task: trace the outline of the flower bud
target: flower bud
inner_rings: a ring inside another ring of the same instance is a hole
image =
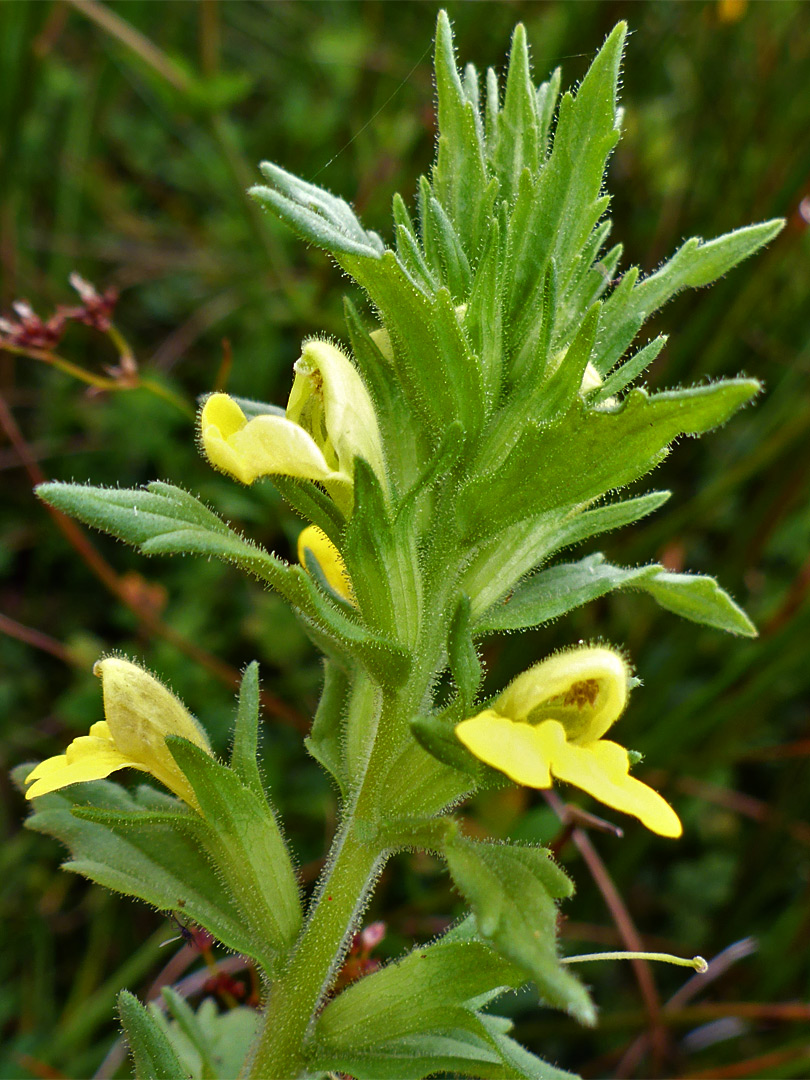
[[[356,604],[354,591],[343,559],[338,549],[321,529],[315,526],[308,526],[299,535],[297,545],[298,560],[306,570],[306,551],[310,552],[317,562],[329,586],[339,595],[351,603]]]
[[[301,356],[295,365],[295,376],[286,411],[286,417],[308,432],[331,466],[349,476],[353,475],[355,458],[363,457],[383,483],[385,475],[379,429],[372,400],[359,374],[350,359],[339,348],[327,341],[311,340],[304,344]]]

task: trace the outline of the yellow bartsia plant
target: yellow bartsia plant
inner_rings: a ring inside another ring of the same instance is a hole
[[[682,824],[668,803],[652,788],[629,775],[630,760],[626,748],[602,737],[623,712],[627,701],[630,671],[620,653],[604,647],[579,647],[550,656],[516,678],[489,708],[455,726],[456,736],[478,758],[520,784],[541,789],[552,787],[552,777],[571,783],[610,807],[635,816],[653,832],[670,837],[681,836]]]
[[[166,736],[182,736],[210,755],[212,751],[204,731],[179,700],[158,680],[146,670],[125,659],[113,657],[95,663],[94,673],[102,679],[105,720],[93,724],[88,735],[75,738],[64,753],[42,761],[26,778],[28,800],[77,783],[102,779],[123,768],[129,767],[148,772],[189,805],[199,809],[193,789],[175,761],[166,744]]]
[[[201,446],[212,465],[248,485],[263,476],[279,475],[321,482],[345,516],[349,516],[353,503],[354,463],[359,456],[366,460],[385,487],[385,474],[379,429],[372,399],[351,360],[341,349],[326,340],[308,340],[295,366],[295,377],[284,416],[268,413],[248,419],[236,400],[223,393],[212,394],[204,404],[200,419]]]
[[[304,342],[285,410],[214,392],[200,410],[200,446],[213,466],[245,485],[268,476],[303,524],[295,567],[261,545],[272,520],[247,538],[189,491],[162,481],[131,489],[51,483],[37,489],[46,503],[151,554],[186,554],[219,559],[279,592],[325,657],[323,691],[311,718],[284,710],[305,734],[305,748],[332,779],[339,808],[319,883],[303,897],[269,784],[292,759],[289,738],[260,747],[262,693],[255,663],[243,675],[228,762],[215,759],[194,719],[152,676],[124,660],[102,661],[106,719],[27,776],[30,797],[130,766],[150,773],[201,813],[159,806],[147,791],[130,798],[109,782],[34,815],[34,827],[65,839],[80,872],[162,909],[181,909],[230,950],[254,962],[263,999],[229,1073],[250,1080],[320,1076],[562,1076],[508,1037],[508,1023],[477,1007],[507,989],[535,985],[543,1002],[591,1025],[597,1014],[585,987],[559,959],[557,906],[574,886],[541,845],[471,835],[455,808],[494,778],[547,790],[555,780],[570,783],[663,836],[680,836],[681,822],[662,796],[630,773],[632,754],[609,738],[633,686],[626,660],[612,648],[585,645],[552,655],[520,675],[493,702],[480,701],[488,634],[540,629],[590,601],[624,588],[641,588],[666,609],[701,624],[749,636],[755,627],[713,579],[658,565],[613,566],[599,552],[564,563],[560,554],[663,506],[667,493],[621,495],[659,464],[679,438],[719,427],[761,390],[757,381],[739,378],[656,392],[635,385],[664,346],[663,334],[637,349],[633,344],[643,322],[681,289],[707,286],[776,235],[782,223],[766,222],[706,241],[691,237],[650,275],[619,265],[621,244],[606,251],[604,168],[620,134],[617,92],[626,26],[615,27],[574,93],[559,97],[559,72],[537,87],[532,78],[525,30],[515,30],[505,90],[491,71],[482,95],[472,66],[459,71],[448,17],[439,14],[436,44],[437,161],[420,183],[414,217],[403,199],[394,198],[394,248],[365,226],[345,199],[266,162],[252,196],[308,242],[323,249],[362,290],[376,324],[350,302],[345,306],[352,353],[317,337]],[[444,936],[346,985],[344,963],[387,859],[417,849],[442,858],[470,915]],[[124,995],[119,1004],[138,1075],[186,1073],[159,1013]],[[199,1022],[199,1060],[216,1061],[219,1026]],[[288,777],[274,796],[280,807],[302,789]],[[212,583],[207,575],[193,600],[204,610]],[[289,671],[283,685],[308,691],[312,684]],[[282,622],[258,636],[284,634]]]

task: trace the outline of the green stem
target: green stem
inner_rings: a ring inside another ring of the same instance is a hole
[[[414,661],[408,681],[394,694],[386,694],[366,672],[356,672],[347,702],[345,753],[351,796],[346,800],[340,829],[333,844],[326,870],[297,943],[271,989],[254,1054],[243,1069],[243,1080],[269,1080],[277,1077],[296,1078],[306,1071],[306,1043],[317,1013],[342,961],[344,950],[382,865],[396,843],[383,830],[390,798],[385,779],[406,744],[412,741],[407,720],[418,711],[443,655],[441,643],[446,639],[446,620],[439,614],[433,619],[422,622],[418,613],[412,613],[417,626],[412,653]],[[409,579],[401,564],[410,564],[413,554],[408,550],[391,559],[390,579],[398,586]],[[440,614],[447,605],[443,601],[447,583],[430,582],[430,592],[437,602],[430,608]]]
[[[355,813],[349,813],[333,846],[331,867],[323,881],[317,902],[284,972],[274,985],[263,1018],[263,1028],[247,1076],[253,1080],[298,1077],[305,1068],[304,1045],[312,1019],[342,955],[342,945],[352,927],[382,862],[380,848],[365,846],[356,834]]]

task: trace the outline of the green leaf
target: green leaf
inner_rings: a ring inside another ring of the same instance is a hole
[[[356,982],[328,1003],[316,1022],[312,1039],[310,1067],[346,1069],[359,1080],[381,1080],[385,1077],[416,1080],[442,1070],[473,1077],[520,1077],[528,1074],[504,1066],[504,1057],[491,1024],[474,1011],[474,1003],[501,987],[517,987],[525,980],[521,971],[470,934],[455,940],[447,939],[415,950],[406,957]],[[501,1035],[503,1024],[495,1029]]]
[[[646,474],[666,456],[669,444],[680,434],[699,434],[723,423],[761,390],[756,380],[735,379],[700,387],[651,395],[640,389],[632,390],[617,409],[593,411],[579,401],[556,423],[540,427],[529,425],[517,446],[494,475],[475,478],[459,494],[458,509],[461,526],[471,536],[495,534],[511,523],[553,509],[589,501],[624,486]]]
[[[133,795],[112,781],[97,781],[72,786],[36,799],[25,827],[55,837],[68,847],[72,856],[62,867],[120,893],[140,899],[160,910],[181,911],[190,919],[211,932],[225,946],[268,965],[271,960],[261,939],[253,933],[222,875],[217,872],[206,852],[206,831],[201,817],[168,795],[142,784]],[[14,774],[21,779],[30,771],[30,766],[21,766]]]
[[[411,277],[419,279],[427,292],[433,291],[439,284],[427,263],[413,223],[404,201],[399,193],[394,193],[392,209],[396,231],[397,254],[404,267]],[[419,183],[421,192],[421,177]]]
[[[652,596],[660,606],[684,618],[736,634],[751,637],[757,636],[757,630],[747,615],[718,584],[714,578],[708,576],[673,573],[662,569],[659,573],[651,575],[639,585]]]
[[[337,664],[327,661],[324,666],[324,684],[310,734],[305,740],[307,750],[335,780],[342,795],[347,794],[348,780],[343,749],[343,721],[348,700],[350,684],[348,674]]]
[[[397,556],[397,542],[414,543],[410,530],[399,530],[403,535],[394,538],[389,505],[375,472],[364,460],[358,460],[355,465],[354,492],[354,510],[345,530],[342,551],[360,609],[384,614],[384,624],[374,628],[379,632],[406,637],[405,626],[417,627],[422,585],[415,558],[405,567]],[[407,581],[400,580],[405,574]]]
[[[466,239],[468,256],[476,251],[484,233],[484,223],[480,210],[488,180],[485,169],[482,142],[473,104],[468,100],[457,71],[451,27],[446,12],[440,11],[438,15],[435,48],[435,73],[438,103],[438,124],[439,134],[437,160],[432,176],[433,188],[459,236]]]
[[[460,709],[466,716],[483,679],[483,668],[472,638],[471,625],[471,608],[469,596],[462,595],[452,622],[448,639],[448,660],[450,671],[458,692]]]
[[[532,419],[539,421],[547,421],[557,416],[575,401],[580,390],[584,373],[590,358],[598,325],[601,304],[597,300],[585,317],[574,339],[559,359],[555,370],[551,372],[541,391],[533,401],[530,415]]]
[[[532,302],[520,316],[521,321],[517,333],[513,335],[514,347],[510,372],[510,382],[519,388],[513,399],[514,410],[520,411],[524,423],[529,411],[522,401],[523,395],[521,391],[524,384],[529,388],[529,393],[537,394],[537,387],[541,387],[546,376],[550,357],[557,304],[557,278],[555,261],[550,259],[545,269],[542,288]]]
[[[476,1027],[473,1014],[464,1007],[483,993],[499,987],[517,987],[527,980],[521,970],[482,942],[440,943],[416,949],[405,957],[356,982],[327,1004],[316,1023],[314,1035],[316,1040],[356,1050],[375,1047],[377,1043],[415,1033],[446,1029],[451,1026]]]
[[[738,229],[707,243],[696,237],[687,240],[671,259],[658,270],[636,284],[626,274],[629,284],[624,288],[618,287],[604,305],[599,334],[599,354],[595,364],[603,374],[611,369],[632,341],[640,326],[649,316],[682,289],[689,287],[696,288],[710,284],[774,238],[784,226],[782,218]]]
[[[594,400],[598,403],[604,402],[612,396],[620,393],[645,371],[657,357],[665,345],[668,339],[668,335],[659,335],[613,371],[605,380],[603,384],[594,395]]]
[[[509,227],[509,251],[507,259],[510,277],[506,300],[505,326],[521,328],[523,312],[533,310],[539,296],[547,262],[555,259],[560,282],[568,281],[570,269],[606,206],[606,200],[600,196],[605,165],[619,135],[616,125],[616,93],[626,24],[619,23],[595,59],[574,97],[568,92],[562,99],[552,151],[536,182],[524,170]],[[519,338],[512,342],[519,347]]]
[[[576,1080],[574,1074],[556,1067],[534,1055],[500,1029],[500,1018],[485,1014],[480,1017],[491,1037],[505,1066],[515,1071],[511,1075],[529,1080]]]
[[[297,879],[276,819],[265,798],[243,784],[238,775],[186,740],[170,736],[166,741],[176,761],[192,785],[205,820],[208,853],[240,908],[245,922],[270,951],[280,957],[286,955],[300,929],[302,914]]]
[[[431,296],[424,293],[407,274],[393,252],[386,252],[382,259],[373,261],[349,255],[339,257],[338,262],[365,290],[380,313],[392,347],[391,364],[399,379],[404,396],[431,432],[441,432],[452,419],[459,419],[469,431],[477,431],[482,423],[485,407],[481,372],[460,324],[450,292],[444,286]]]
[[[148,1010],[129,991],[123,990],[118,997],[118,1009],[127,1042],[134,1062],[136,1080],[179,1080],[186,1072],[163,1029]]]
[[[382,1043],[379,1047],[363,1052],[329,1051],[313,1058],[311,1065],[327,1070],[339,1070],[349,1074],[357,1080],[420,1080],[438,1073],[486,1080],[575,1080],[572,1074],[556,1068],[536,1057],[498,1029],[502,1018],[478,1014],[480,1022],[489,1041],[461,1029],[454,1029],[436,1034],[416,1034]]]
[[[545,151],[548,143],[551,124],[559,97],[560,91],[562,71],[559,65],[552,73],[549,79],[538,86],[536,92],[538,122],[543,151]]]
[[[461,772],[469,775],[478,785],[486,768],[456,737],[454,732],[455,724],[470,713],[460,709],[451,719],[431,714],[414,716],[410,721],[411,730],[418,743],[429,753],[439,761]],[[503,773],[499,777],[503,783]]]
[[[634,523],[657,510],[671,498],[671,492],[665,490],[651,492],[643,495],[621,500],[583,510],[579,508],[562,518],[546,538],[540,558],[534,560],[535,564],[554,553],[602,534]]]
[[[239,535],[195,497],[179,488],[160,482],[153,482],[144,489],[99,488],[86,485],[54,483],[41,484],[36,488],[37,495],[51,506],[139,548],[143,554],[200,554],[234,563],[247,572],[258,576],[291,599],[295,594],[291,568],[274,556]]]
[[[259,664],[254,660],[244,671],[240,686],[236,721],[231,759],[231,767],[245,786],[249,788],[258,796],[264,798],[264,788],[258,766],[258,736],[260,701]]]
[[[426,749],[415,739],[408,739],[385,773],[380,778],[377,789],[382,795],[380,802],[380,813],[389,819],[401,819],[414,817],[431,818],[468,796],[478,785],[477,779],[471,776],[468,770],[449,763],[449,758]],[[445,723],[445,734],[457,744],[451,726]],[[489,782],[489,773],[496,774],[484,766],[479,773]],[[495,782],[502,786],[504,781],[503,774],[498,774]]]
[[[426,181],[422,178],[427,189],[421,204],[422,208],[421,218],[426,251],[433,250],[434,254],[431,260],[437,272],[436,276],[447,286],[455,303],[460,303],[465,300],[469,294],[472,278],[471,268],[461,240],[448,215],[438,200],[431,195]]]
[[[649,592],[662,606],[690,620],[746,636],[756,636],[756,631],[748,618],[713,578],[671,573],[658,564],[632,568],[616,567],[604,561],[604,555],[597,553],[572,564],[562,564],[538,573],[518,587],[508,600],[493,607],[477,621],[475,629],[479,633],[520,629],[540,625],[596,598],[618,589],[635,588]]]
[[[201,1080],[215,1080],[219,1075],[208,1041],[207,1035],[203,1030],[193,1010],[185,1000],[169,985],[162,988],[162,995],[168,1009],[178,1028],[190,1043],[200,1060],[200,1074]]]
[[[536,92],[532,81],[525,27],[519,23],[514,30],[507,73],[504,104],[499,116],[494,144],[487,143],[487,154],[500,184],[501,197],[511,201],[518,178],[525,168],[534,175],[540,164],[541,143],[540,120],[538,115]]]
[[[550,1004],[566,1011],[585,1024],[595,1024],[595,1010],[584,987],[559,963],[556,946],[557,908],[553,900],[571,895],[574,887],[543,848],[472,841],[457,835],[445,847],[444,855],[455,884],[471,905],[481,937],[508,960],[522,968],[537,985],[543,998]]]
[[[345,518],[331,498],[313,482],[307,480],[279,475],[273,475],[272,480],[273,485],[284,499],[304,520],[317,526],[334,542],[340,535],[345,524]]]
[[[441,500],[445,489],[456,482],[455,467],[464,453],[466,442],[464,432],[459,421],[454,421],[447,426],[442,439],[411,488],[403,496],[396,510],[394,521],[397,526],[409,519],[413,521],[419,507],[429,499],[434,489],[437,489],[437,500]]]
[[[261,205],[272,212],[304,239],[333,254],[348,253],[369,258],[379,258],[385,249],[378,235],[363,228],[348,203],[317,186],[306,182],[272,163],[264,162],[260,165],[261,172],[274,186],[255,185],[247,192]]]
[[[621,61],[627,29],[626,22],[618,22],[589,68],[572,101],[570,94],[565,95],[561,103],[552,152],[547,167],[548,178],[544,175],[543,198],[550,198],[544,212],[558,211],[560,215],[553,254],[559,268],[562,282],[568,279],[564,270],[586,242],[605,205],[600,197],[607,159],[619,138],[616,104]]]
[[[567,279],[561,282],[561,292],[563,301],[557,314],[558,332],[559,325],[577,314],[582,314],[591,304],[582,304],[579,298],[580,293],[593,274],[602,279],[605,288],[610,280],[604,281],[606,274],[598,272],[601,264],[594,263],[612,229],[612,222],[607,218],[593,229],[589,237],[569,269]],[[612,259],[615,248],[606,256]]]
[[[461,587],[471,596],[472,615],[477,618],[494,604],[504,599],[526,575],[554,553],[597,535],[631,524],[656,510],[670,498],[670,492],[661,491],[583,510],[581,506],[567,507],[545,513],[531,520],[514,523],[482,544],[462,580]]]
[[[593,261],[602,238],[607,235],[611,224],[608,219],[595,229],[591,238],[578,258],[572,279],[563,290],[563,297],[557,308],[553,331],[554,348],[561,348],[571,341],[590,307],[608,288],[614,276],[622,251],[622,244],[615,245],[600,260]]]
[[[423,456],[420,426],[414,422],[392,362],[382,353],[380,337],[387,337],[387,331],[377,329],[374,339],[365,326],[358,312],[349,299],[344,299],[345,314],[354,360],[374,400],[386,457],[392,476],[402,478],[401,482],[407,484],[418,472],[418,464]]]
[[[339,658],[344,667],[358,662],[379,680],[390,686],[401,683],[407,676],[411,659],[404,649],[389,638],[366,627],[344,602],[334,599],[331,592],[321,587],[317,578],[300,567],[292,569],[298,573],[298,583],[301,587],[301,597],[294,602],[303,618],[303,624],[312,640],[331,658]]]
[[[290,566],[252,542],[243,538],[193,496],[171,485],[155,482],[142,489],[109,489],[73,484],[48,483],[37,487],[37,494],[48,504],[136,546],[145,554],[200,554],[221,559],[256,577],[281,593],[295,608],[325,647],[366,665],[370,671],[385,672],[389,679],[402,678],[407,670],[408,657],[396,644],[364,626],[356,615],[331,599],[301,566]]]
[[[470,294],[464,321],[464,327],[473,351],[480,362],[485,396],[495,399],[500,395],[503,359],[503,328],[501,294],[502,257],[500,228],[498,219],[494,218],[485,240]]]

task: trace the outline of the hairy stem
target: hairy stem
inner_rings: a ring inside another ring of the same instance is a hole
[[[252,1059],[244,1075],[252,1080],[266,1080],[273,1077],[295,1078],[305,1069],[304,1044],[316,1011],[342,957],[343,947],[382,863],[383,855],[377,846],[366,846],[357,835],[355,813],[346,816],[332,849],[329,868],[323,880],[318,898],[284,972],[274,985],[264,1014],[261,1033]]]

